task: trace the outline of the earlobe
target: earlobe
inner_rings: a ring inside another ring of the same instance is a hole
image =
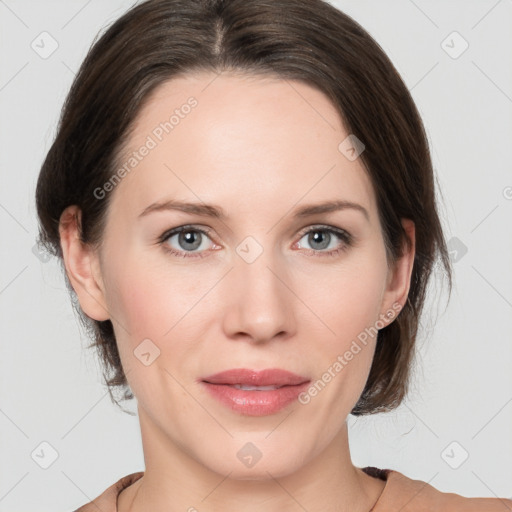
[[[101,321],[110,319],[110,315],[106,306],[105,297],[97,253],[94,249],[80,239],[81,210],[74,205],[65,209],[60,218],[59,226],[60,240],[66,273],[73,288],[77,295],[81,308],[86,315],[95,320]]]
[[[406,303],[408,298],[415,255],[415,225],[413,221],[409,219],[402,219],[402,225],[410,242],[409,244],[404,243],[402,254],[388,274],[387,287],[385,291],[383,303],[384,308],[384,315],[388,310],[401,311]],[[393,322],[391,317],[389,323]]]

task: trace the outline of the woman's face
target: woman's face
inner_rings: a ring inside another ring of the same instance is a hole
[[[95,319],[112,319],[122,363],[137,400],[146,443],[173,446],[205,467],[233,478],[256,479],[289,474],[322,453],[339,435],[367,380],[375,347],[375,332],[394,317],[407,298],[411,260],[400,260],[394,274],[388,269],[374,191],[356,151],[350,151],[350,140],[331,102],[320,92],[300,82],[204,73],[180,77],[163,85],[151,96],[141,112],[120,163],[119,179],[102,188],[111,195],[104,237],[98,260],[92,259],[98,290],[77,290],[84,311]],[[284,369],[307,381],[299,398],[277,406],[285,393],[256,390],[240,392],[231,387],[226,402],[218,399],[204,379],[221,371],[243,368],[253,370]],[[298,214],[303,208],[342,200],[356,205],[326,212]],[[171,208],[171,201],[198,205],[197,212]],[[182,235],[170,231],[187,225]],[[252,404],[261,392],[261,407]],[[215,206],[224,216],[211,215]]]

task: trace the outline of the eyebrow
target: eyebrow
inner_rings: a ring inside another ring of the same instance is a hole
[[[153,203],[147,207],[140,213],[139,218],[147,215],[151,213],[170,210],[180,211],[201,216],[210,217],[221,219],[226,219],[227,215],[221,207],[213,204],[197,203],[188,202],[171,199],[161,202],[157,202]],[[333,200],[316,204],[303,206],[293,211],[292,216],[302,218],[319,214],[350,209],[361,212],[368,222],[370,220],[368,211],[360,204],[344,200]]]

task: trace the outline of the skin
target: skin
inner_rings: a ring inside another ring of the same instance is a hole
[[[61,240],[66,270],[84,312],[94,320],[112,320],[122,361],[131,388],[137,399],[146,469],[143,477],[119,494],[118,509],[122,512],[189,510],[210,511],[368,511],[381,495],[385,483],[364,473],[351,463],[346,419],[365,387],[377,340],[373,337],[307,405],[296,402],[275,414],[255,418],[232,411],[208,395],[197,379],[229,368],[283,368],[317,381],[362,332],[407,299],[414,256],[414,223],[402,219],[413,246],[392,267],[388,267],[374,191],[360,159],[350,161],[337,148],[348,135],[333,105],[322,92],[303,83],[243,75],[203,73],[179,77],[160,86],[141,110],[127,147],[127,153],[140,147],[154,128],[193,95],[199,104],[112,190],[102,245],[97,249],[84,244],[77,238],[76,207],[69,207],[61,217]],[[168,210],[137,217],[149,204],[171,198],[220,205],[228,216],[225,220]],[[353,208],[296,219],[294,208],[340,198],[358,203],[368,211],[369,219]],[[174,236],[160,244],[157,239],[167,230],[188,224],[212,230],[208,236],[195,232],[202,244],[191,257],[190,244]],[[333,234],[325,247],[306,235],[320,223],[345,230],[355,238],[352,246]],[[145,338],[159,348],[160,356],[146,367],[133,353]],[[237,248],[249,235],[258,242],[263,251],[251,264],[238,255]],[[249,441],[263,454],[260,460],[250,468],[241,463],[236,454]],[[190,256],[180,258],[164,250],[166,246]],[[325,253],[342,246],[346,249],[332,257]]]

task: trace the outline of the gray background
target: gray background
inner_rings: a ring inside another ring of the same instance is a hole
[[[512,136],[512,0],[449,1],[415,0],[350,0],[332,2],[363,25],[389,54],[410,90],[424,119],[432,148],[434,164],[442,191],[441,211],[455,266],[455,289],[447,310],[441,287],[433,288],[430,300],[432,314],[423,317],[412,390],[406,402],[396,411],[367,418],[349,418],[353,463],[396,469],[410,477],[428,482],[440,490],[471,496],[512,496],[512,179],[510,151]],[[2,235],[0,269],[1,353],[0,366],[0,512],[73,510],[128,473],[144,469],[137,417],[124,414],[110,402],[97,362],[75,320],[59,266],[54,259],[46,262],[32,252],[36,235],[36,220],[33,196],[39,168],[53,138],[61,106],[74,75],[97,32],[130,7],[129,1],[32,1],[0,0],[1,64],[0,68],[1,148],[0,226]],[[30,45],[51,49],[51,39],[39,35],[46,30],[59,45],[53,54],[44,59]],[[470,46],[460,55],[464,42],[452,33],[456,30]],[[135,412],[135,403],[125,407]]]

